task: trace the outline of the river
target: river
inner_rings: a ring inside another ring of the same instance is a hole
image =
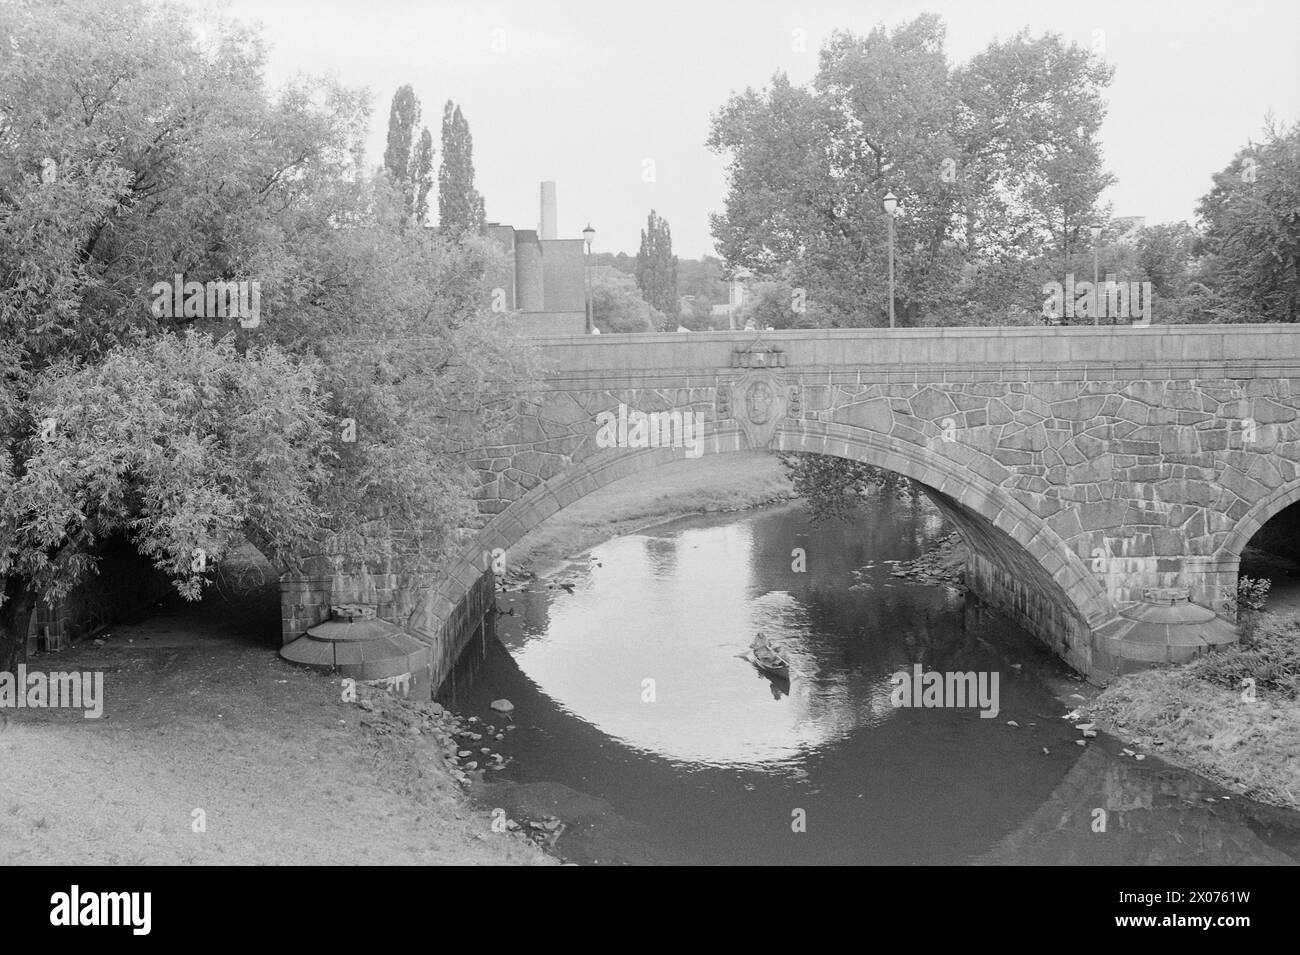
[[[1064,716],[1082,685],[1041,643],[980,601],[950,586],[909,583],[891,576],[897,562],[915,557],[949,530],[931,509],[876,499],[852,522],[813,526],[798,505],[680,520],[600,545],[552,581],[498,596],[497,640],[468,648],[441,697],[457,709],[493,721],[487,703],[503,696],[515,704],[514,727],[496,747],[509,761],[476,789],[476,798],[517,818],[557,817],[565,822],[554,850],[579,863],[804,864],[990,864],[1293,863],[1300,860],[1300,814],[1253,803],[1157,759],[1123,754],[1127,742],[1102,736],[1078,746],[1080,734]],[[996,716],[983,716],[977,706],[903,707],[893,705],[891,675],[918,666],[947,673],[976,673],[997,681]],[[769,679],[742,657],[757,629],[784,645],[792,667],[789,683]]]

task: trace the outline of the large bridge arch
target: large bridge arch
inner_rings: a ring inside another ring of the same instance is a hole
[[[777,427],[770,445],[771,450],[823,454],[878,466],[915,480],[961,531],[972,551],[971,587],[1039,635],[1066,661],[1086,674],[1092,668],[1091,633],[1115,613],[1104,588],[1048,523],[993,482],[941,453],[900,437],[851,425],[805,420]],[[615,481],[688,457],[682,448],[594,449],[496,514],[454,560],[445,577],[408,624],[420,632],[436,632],[439,621],[455,607],[490,564],[493,549],[508,550],[542,522],[588,494]],[[725,453],[751,449],[741,428],[708,422],[703,442],[704,453]]]

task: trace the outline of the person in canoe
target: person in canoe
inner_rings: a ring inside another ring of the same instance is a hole
[[[788,676],[789,667],[779,646],[771,644],[760,631],[751,643],[751,651],[757,665],[766,672],[783,677]]]

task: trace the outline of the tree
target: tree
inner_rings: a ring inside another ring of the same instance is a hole
[[[927,14],[891,30],[879,26],[865,37],[836,31],[825,44],[813,84],[799,88],[778,72],[768,89],[735,94],[713,118],[709,146],[728,159],[726,211],[711,218],[719,250],[729,265],[783,278],[819,303],[823,322],[832,325],[878,325],[888,322],[888,229],[880,201],[890,191],[902,200],[904,212],[896,221],[896,306],[901,324],[966,323],[992,291],[997,309],[1038,309],[1041,280],[1007,287],[978,283],[980,272],[996,268],[1004,276],[1035,277],[1047,260],[1055,272],[1099,212],[1096,201],[1109,179],[1101,169],[1096,137],[1105,109],[1101,94],[1112,73],[1099,59],[1053,35],[1032,40],[1026,33],[993,44],[966,65],[950,69],[944,52],[945,28],[937,16]]]
[[[1162,296],[1180,296],[1187,281],[1190,256],[1198,240],[1196,233],[1186,222],[1159,224],[1143,229],[1138,238],[1138,266],[1143,280],[1151,282],[1153,291]]]
[[[831,520],[846,520],[852,518],[858,504],[870,494],[887,493],[906,500],[913,500],[920,491],[907,477],[872,465],[828,455],[793,452],[778,455],[782,466],[792,483],[794,491],[808,505],[813,523]]]
[[[474,171],[472,155],[472,139],[468,124],[458,107],[449,99],[444,108],[441,134],[442,140],[442,164],[439,171],[439,210],[441,227],[451,236],[459,237],[468,234],[480,234],[485,227],[484,201],[474,187]]]
[[[611,267],[595,267],[592,281],[593,319],[597,328],[603,333],[618,333],[663,331],[667,326],[667,317],[644,300],[633,279],[624,273]]]
[[[459,452],[492,431],[508,410],[494,402],[490,380],[532,375],[532,355],[489,308],[480,248],[409,229],[409,207],[388,173],[367,176],[361,166],[365,111],[363,95],[327,83],[267,93],[261,45],[253,31],[225,20],[206,24],[216,46],[196,38],[197,13],[138,0],[63,0],[0,8],[0,29],[11,51],[0,72],[0,670],[18,658],[36,599],[57,599],[93,570],[106,537],[122,533],[191,599],[207,585],[212,562],[242,534],[283,570],[299,570],[318,555],[345,573],[401,566],[429,572],[476,517],[471,480]],[[257,281],[261,314],[247,326],[219,313],[182,318],[155,311],[155,285],[180,273],[186,283]]]
[[[432,176],[434,153],[430,131],[427,127],[422,129],[421,135],[415,154],[414,166],[416,190],[415,214],[417,223],[422,225],[426,223],[429,209],[428,196],[432,186]]]
[[[672,252],[671,232],[668,223],[652,209],[648,217],[646,229],[641,230],[641,241],[636,262],[636,283],[644,299],[659,312],[676,322],[679,312],[679,305],[677,289],[677,261]]]
[[[422,130],[417,144],[414,132],[420,121],[421,109],[419,101],[410,85],[403,85],[396,93],[391,104],[384,161],[384,167],[400,190],[407,208],[418,224],[423,224],[427,215],[427,197],[432,185],[433,146],[431,136],[426,126]]]
[[[678,319],[679,323],[693,330],[711,330],[719,325],[712,313],[713,306],[726,303],[728,299],[727,284],[722,280],[723,268],[721,260],[712,256],[706,256],[701,259],[678,259],[677,272],[678,288],[682,299],[690,299],[684,305],[683,312]],[[725,327],[725,319],[719,323]]]
[[[387,134],[387,145],[384,155],[384,166],[396,182],[405,182],[410,180],[412,149],[415,143],[414,132],[419,123],[421,109],[412,87],[408,83],[397,90],[391,103]]]
[[[783,329],[803,327],[813,327],[813,316],[806,310],[805,303],[795,294],[795,290],[786,282],[770,280],[761,280],[750,283],[746,292],[746,299],[737,316],[737,327],[746,327],[751,321],[756,329]]]
[[[1214,175],[1214,187],[1201,201],[1196,212],[1204,230],[1205,261],[1201,279],[1219,302],[1220,314],[1231,320],[1300,322],[1300,125],[1280,126],[1269,120],[1263,143],[1243,149],[1224,170]]]

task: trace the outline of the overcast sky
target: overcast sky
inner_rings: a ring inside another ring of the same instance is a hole
[[[1144,215],[1149,223],[1191,218],[1211,178],[1250,137],[1258,138],[1267,112],[1288,123],[1300,118],[1300,8],[1296,0],[1070,2],[1025,0],[905,3],[856,0],[700,0],[463,2],[458,0],[233,0],[225,5],[236,18],[261,22],[270,45],[270,80],[274,85],[301,72],[334,74],[346,84],[371,90],[374,107],[368,156],[381,163],[389,104],[398,85],[412,84],[437,147],[442,104],[450,97],[460,104],[472,128],[478,188],[485,196],[488,219],[535,229],[540,180],[557,180],[559,236],[576,238],[588,220],[597,231],[596,250],[635,253],[647,214],[654,207],[672,225],[675,253],[686,258],[714,252],[707,216],[723,207],[724,161],[705,148],[710,116],[735,90],[766,85],[774,71],[785,70],[799,84],[813,78],[821,39],[837,27],[864,34],[879,22],[893,26],[924,11],[938,12],[947,23],[949,61],[964,62],[991,42],[1027,26],[1035,34],[1054,32],[1092,47],[1095,29],[1104,31],[1105,58],[1117,68],[1102,134],[1107,166],[1120,180],[1107,194],[1117,215]],[[642,181],[645,160],[654,160],[655,182]],[[795,30],[805,31],[807,52],[795,51]]]

